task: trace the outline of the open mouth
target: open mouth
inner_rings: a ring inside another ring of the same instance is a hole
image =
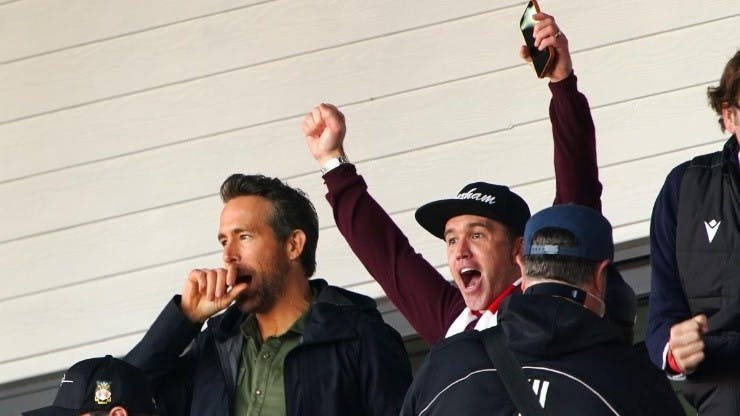
[[[469,288],[473,286],[478,283],[481,277],[481,272],[475,269],[471,268],[463,268],[459,271],[462,281],[465,288]]]
[[[247,283],[247,284],[251,283],[252,279],[252,275],[246,274],[239,274],[236,278],[235,285],[241,283]]]

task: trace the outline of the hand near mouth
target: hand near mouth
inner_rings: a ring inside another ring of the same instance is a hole
[[[239,275],[237,267],[234,263],[227,265],[228,269],[221,268],[211,269],[195,269],[190,272],[184,286],[180,304],[183,313],[192,323],[202,323],[215,314],[226,308],[243,292],[248,288],[248,284],[251,279],[251,275]]]

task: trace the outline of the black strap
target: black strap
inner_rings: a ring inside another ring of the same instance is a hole
[[[484,347],[490,359],[498,371],[500,377],[517,409],[522,416],[546,416],[545,411],[539,403],[537,398],[531,386],[527,381],[522,370],[521,366],[510,350],[507,346],[503,332],[499,326],[494,327],[481,332],[481,339]]]

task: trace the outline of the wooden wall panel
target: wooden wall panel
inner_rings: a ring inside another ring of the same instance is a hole
[[[521,41],[516,29],[502,31],[518,18],[519,10],[505,8],[498,11],[324,51],[306,56],[300,56],[241,70],[234,74],[223,74],[94,104],[0,126],[0,161],[4,167],[0,179],[8,179],[130,152],[284,118],[301,113],[320,98],[346,104],[414,88],[521,64],[515,52]],[[663,31],[674,25],[691,25],[727,16],[732,1],[723,1],[712,7],[701,7],[699,12],[690,2],[671,3],[676,19],[655,19],[654,25],[634,26],[634,10],[641,10],[640,15],[654,16],[666,9],[666,2],[614,2],[614,9],[602,5],[600,15],[574,15],[588,21],[613,22],[610,30],[599,30],[595,37],[590,26],[577,25],[567,33],[574,39],[574,51],[633,40],[636,29],[649,33]],[[15,156],[29,144],[42,150],[36,155],[26,155],[27,163],[20,163]],[[581,13],[590,12],[593,2],[581,1]],[[357,90],[347,90],[336,82],[344,80],[355,85]],[[321,68],[313,69],[307,61],[320,60]],[[62,149],[51,145],[60,140],[67,144]],[[258,94],[263,86],[269,87],[269,95]],[[555,12],[566,3],[552,3]],[[11,98],[22,101],[27,92]],[[62,98],[75,93],[65,89]],[[15,111],[16,106],[8,105],[6,111]],[[34,83],[20,83],[34,89]],[[302,82],[290,84],[297,76]],[[126,132],[121,132],[121,125],[126,125]],[[619,27],[628,32],[622,33],[615,29]],[[126,80],[137,77],[125,74]],[[79,75],[70,74],[69,78],[76,79]],[[50,94],[50,99],[57,99],[58,95]],[[109,88],[104,82],[99,88]],[[37,103],[44,106],[44,98]]]
[[[0,346],[0,383],[62,369],[82,358],[106,353],[121,354],[132,346],[192,267],[218,265],[221,259],[215,237],[221,204],[216,194],[219,184],[231,171],[260,172],[281,177],[306,190],[318,208],[322,228],[317,276],[377,298],[383,295],[334,228],[322,181],[300,135],[300,117],[320,100],[339,103],[350,121],[346,148],[374,194],[425,257],[447,276],[444,246],[414,223],[413,212],[422,202],[454,195],[467,181],[484,180],[509,184],[528,199],[533,212],[550,204],[554,193],[547,87],[518,59],[520,2],[512,0],[461,2],[327,1],[276,1],[150,2],[105,3],[82,0],[21,0],[0,5],[0,50],[0,196],[0,268],[8,281],[0,295],[0,308],[12,317],[0,324],[0,331],[14,341]],[[736,0],[676,1],[547,0],[542,7],[556,15],[570,41],[581,89],[590,99],[597,128],[605,211],[615,227],[615,240],[624,244],[647,236],[651,205],[670,168],[694,155],[720,148],[723,140],[704,98],[705,87],[715,83],[725,62],[739,45],[733,28],[740,24]]]
[[[305,18],[317,12],[317,1],[270,2],[140,33],[36,58],[11,63],[0,69],[0,76],[23,81],[4,90],[11,97],[17,98],[12,108],[0,109],[0,121],[13,120],[46,112],[117,97],[168,85],[196,80],[257,65],[268,65],[272,62],[374,38],[472,14],[489,12],[492,3],[478,0],[462,8],[451,2],[401,2],[389,0],[369,2],[344,0],[321,6],[322,11],[309,20]],[[387,19],[391,15],[408,16],[404,19]],[[508,5],[518,5],[517,1],[509,0]]]
[[[163,0],[155,2],[144,0],[131,0],[123,2],[88,0],[49,0],[27,1],[0,2],[0,39],[6,40],[0,50],[0,64],[55,52],[67,48],[77,47],[95,42],[102,42],[111,38],[127,36],[141,31],[154,30],[161,27],[214,14],[227,12],[252,5],[266,2],[262,0],[211,0],[206,2],[194,0]]]
[[[301,117],[292,117],[286,120],[166,147],[0,184],[0,198],[13,196],[18,199],[16,204],[0,207],[0,215],[9,219],[9,226],[0,232],[0,242],[95,220],[201,197],[213,193],[218,182],[230,172],[244,170],[264,172],[283,177],[292,177],[314,169],[314,164],[302,148],[299,127]],[[513,69],[357,105],[347,106],[350,129],[348,144],[351,157],[369,158],[421,148],[535,122],[547,117],[547,87],[531,80],[530,68],[519,67]],[[720,40],[728,34],[727,22],[721,21],[677,32],[641,39],[636,42],[575,54],[577,71],[582,74],[582,88],[597,108],[614,103],[689,87],[710,84],[717,75],[704,62],[724,62],[726,54]],[[648,54],[633,58],[635,48],[648,49],[666,56],[676,44],[688,44],[707,53],[683,56],[677,61],[658,65]],[[630,61],[628,71],[640,71],[640,76],[615,93],[611,87],[612,73],[600,70],[602,62],[611,63]],[[676,141],[672,136],[656,134],[649,147],[657,153],[675,146]],[[703,105],[704,99],[699,97],[678,105],[690,113],[697,111],[708,112]],[[679,80],[664,75],[674,68],[687,68],[689,75]],[[41,217],[43,211],[44,222],[25,222],[20,219],[29,215]],[[282,163],[263,157],[265,153],[281,156]],[[49,187],[50,179],[67,185],[59,188]],[[517,95],[521,100],[510,102],[499,98]],[[643,155],[642,147],[623,149],[628,153],[633,149]],[[343,90],[352,90],[352,83],[341,86]],[[687,140],[697,140],[693,135],[686,135]],[[707,30],[713,35],[700,36]],[[619,141],[600,140],[606,144]],[[631,125],[620,121],[614,125]],[[137,195],[121,199],[120,195]],[[462,101],[456,97],[471,97]]]

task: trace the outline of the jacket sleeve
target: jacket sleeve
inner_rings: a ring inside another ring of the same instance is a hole
[[[359,361],[361,376],[361,381],[363,396],[363,414],[372,416],[389,415],[395,416],[399,414],[406,393],[411,383],[412,378],[410,362],[402,340],[398,332],[380,320],[369,323],[363,330],[361,334],[361,347]]]
[[[569,77],[559,82],[549,84],[552,94],[550,106],[550,118],[552,125],[554,145],[554,161],[556,185],[555,205],[573,203],[588,206],[601,212],[601,198],[602,186],[598,177],[594,124],[591,115],[588,100],[577,88],[577,77],[572,72]]]
[[[651,288],[649,298],[648,321],[646,336],[646,344],[652,362],[659,367],[665,369],[665,350],[669,337],[671,326],[692,316],[680,282],[675,252],[676,248],[676,234],[679,190],[687,162],[675,168],[669,175],[654,204],[651,220],[650,231],[651,275]]]
[[[140,368],[147,376],[154,391],[160,413],[167,415],[189,415],[189,405],[192,394],[192,381],[191,374],[192,362],[197,355],[196,339],[202,325],[191,323],[182,313],[179,306],[179,296],[175,296],[166,306],[138,344],[125,357],[126,361]]]
[[[362,177],[357,174],[355,165],[345,164],[327,172],[324,177],[328,189],[327,198],[332,208],[337,227],[355,254],[370,274],[381,286],[389,298],[417,331],[427,342],[434,343],[444,337],[448,327],[465,306],[461,294],[427,261],[412,248],[407,238],[382,208],[367,192],[367,186]]]

